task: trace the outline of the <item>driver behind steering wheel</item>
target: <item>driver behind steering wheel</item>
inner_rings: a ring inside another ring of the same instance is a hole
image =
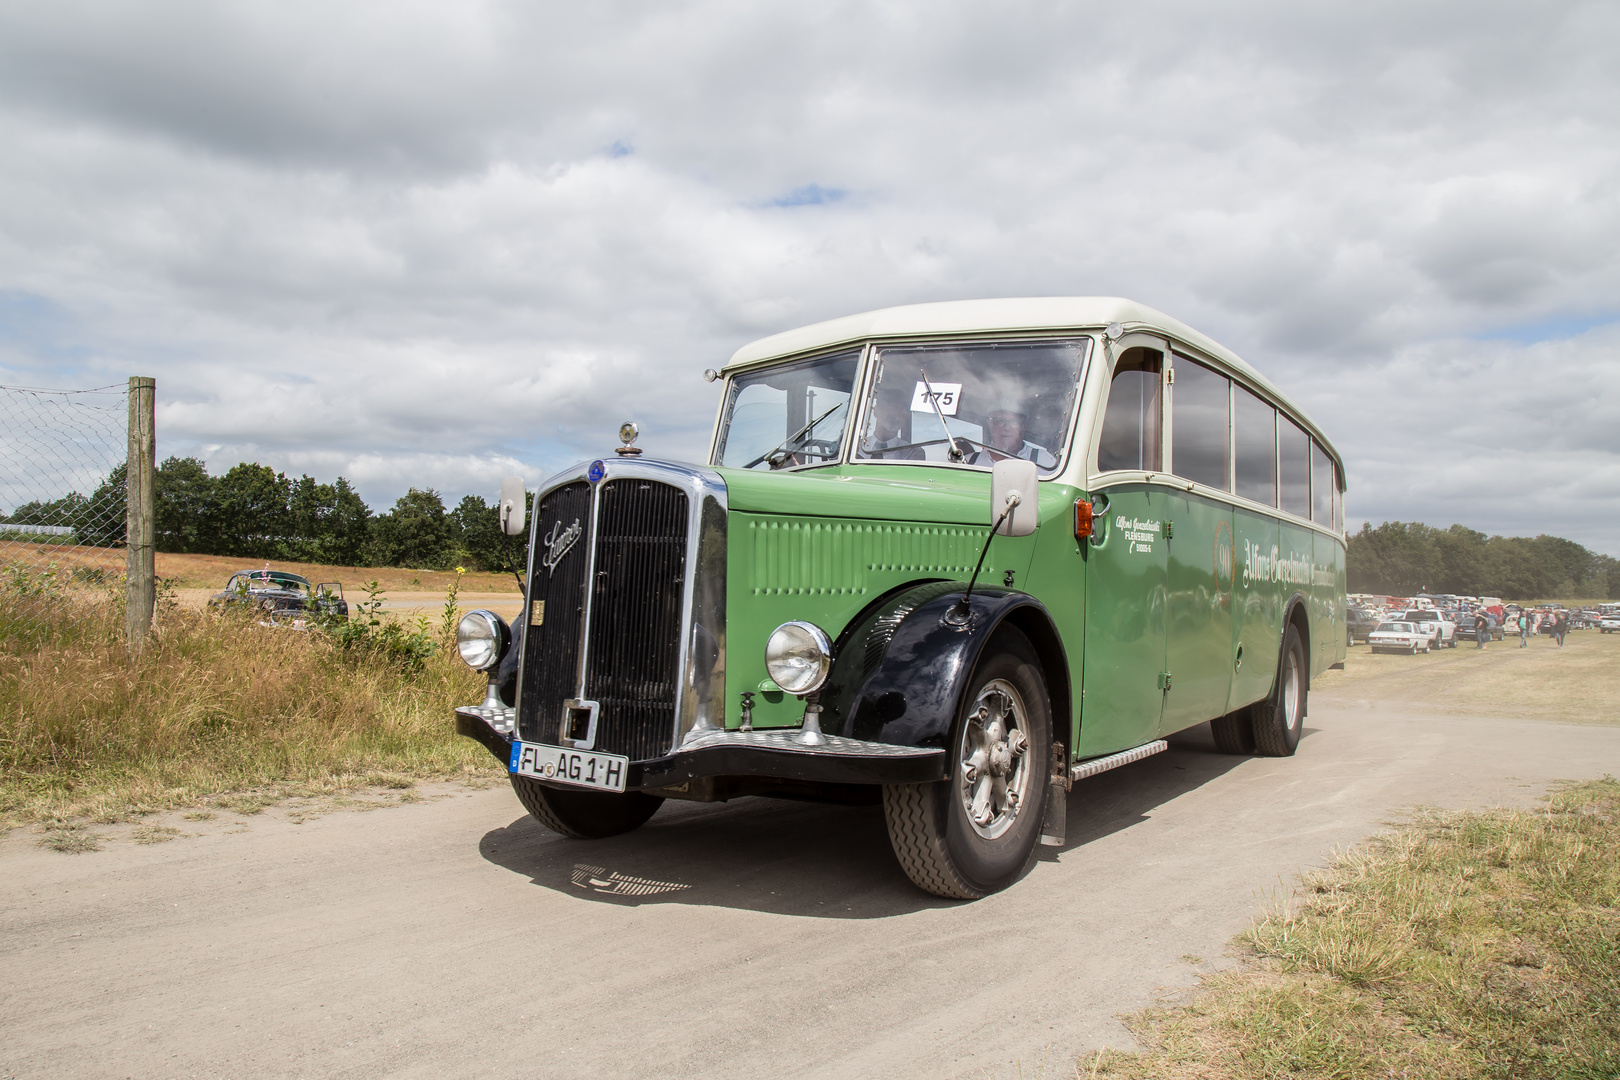
[[[925,455],[922,447],[912,446],[910,400],[903,392],[882,393],[876,401],[867,437],[861,443],[860,457],[894,460],[925,460]]]
[[[1046,448],[1027,441],[1024,436],[1028,417],[1027,409],[1022,403],[1010,402],[991,410],[986,419],[984,450],[974,454],[969,463],[977,463],[980,457],[986,455],[991,462],[1016,457],[1035,462],[1040,469],[1054,468],[1057,460]]]

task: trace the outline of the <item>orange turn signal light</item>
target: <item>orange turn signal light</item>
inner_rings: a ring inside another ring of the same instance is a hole
[[[1084,500],[1077,500],[1074,507],[1074,534],[1077,539],[1087,539],[1093,534],[1093,507],[1091,502]]]

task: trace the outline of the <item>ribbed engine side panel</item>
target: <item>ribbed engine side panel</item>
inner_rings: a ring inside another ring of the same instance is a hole
[[[590,622],[586,696],[600,705],[595,749],[628,756],[635,761],[668,755],[674,744],[688,528],[688,495],[681,489],[650,480],[623,478],[602,483],[599,498],[596,572]]]
[[[531,564],[528,608],[519,617],[527,620],[518,724],[522,739],[557,744],[564,701],[576,696],[586,579],[591,545],[590,485],[582,481],[565,485],[546,495],[536,509],[537,538]],[[548,569],[543,560],[562,545],[556,541],[576,526],[580,531],[571,546]],[[535,602],[545,603],[542,624],[534,625]]]

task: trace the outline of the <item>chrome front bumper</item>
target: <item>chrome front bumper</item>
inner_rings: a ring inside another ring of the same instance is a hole
[[[900,784],[933,782],[945,777],[946,755],[942,748],[901,746],[825,735],[823,744],[808,746],[798,742],[799,729],[716,731],[690,734],[677,751],[659,759],[631,763],[627,780],[628,789],[674,787],[694,779],[725,776],[764,777],[826,783],[863,784]],[[455,709],[457,731],[483,744],[505,767],[510,765],[516,711],[506,706],[464,706]]]

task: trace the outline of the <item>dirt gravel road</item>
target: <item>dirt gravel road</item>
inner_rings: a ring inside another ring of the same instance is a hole
[[[1077,1053],[1130,1040],[1115,1018],[1191,985],[1273,889],[1416,802],[1456,807],[1529,802],[1553,780],[1620,773],[1620,728],[1434,715],[1363,703],[1343,693],[1317,695],[1296,759],[1237,759],[1214,754],[1204,728],[1177,738],[1170,752],[1075,786],[1065,850],[1048,849],[1015,888],[973,904],[947,903],[916,892],[894,866],[878,811],[747,799],[719,807],[669,803],[640,833],[606,842],[565,842],[531,822],[504,786],[370,813],[338,813],[297,825],[273,815],[190,826],[201,834],[150,847],[122,843],[82,856],[40,849],[23,829],[0,841],[0,1077],[121,1077],[934,1077],[1033,1074],[1068,1075]]]

